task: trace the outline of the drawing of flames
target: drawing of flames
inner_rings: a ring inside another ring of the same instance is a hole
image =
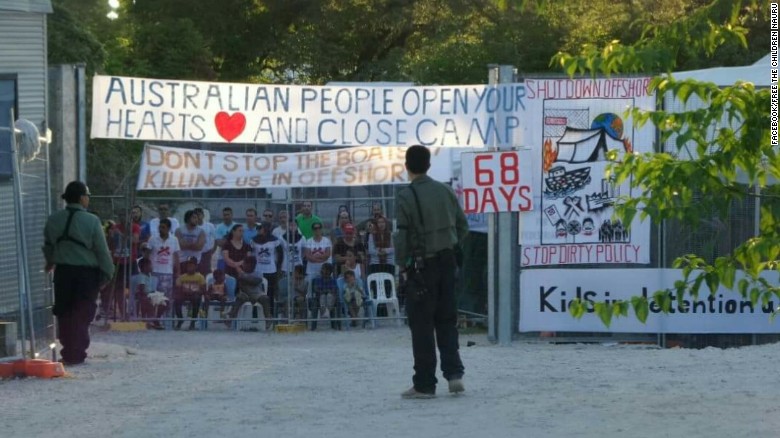
[[[558,153],[557,149],[554,149],[552,143],[551,139],[547,138],[544,142],[543,151],[543,171],[548,172],[557,158]]]

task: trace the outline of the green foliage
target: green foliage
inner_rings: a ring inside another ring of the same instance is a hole
[[[106,55],[104,48],[95,35],[88,30],[80,26],[69,9],[64,6],[61,1],[54,0],[53,5],[54,12],[48,20],[48,64],[85,63],[87,67],[87,75],[93,74],[95,69],[103,65]]]
[[[717,0],[707,6],[694,9],[682,18],[666,23],[647,23],[642,26],[642,36],[634,43],[625,44],[617,39],[610,41],[602,47],[592,43],[584,44],[580,53],[576,57],[560,51],[553,59],[553,63],[559,64],[567,74],[601,74],[609,76],[613,74],[670,72],[681,65],[683,60],[698,56],[711,57],[722,47],[746,46],[748,29],[742,25],[743,14],[751,15],[761,13],[759,9],[743,8],[743,1]]]
[[[755,304],[766,305],[771,297],[780,297],[780,289],[759,276],[763,271],[777,271],[780,257],[780,235],[775,218],[780,208],[777,186],[768,186],[769,180],[780,181],[780,159],[769,138],[770,93],[768,89],[757,89],[750,83],[738,82],[722,89],[713,84],[691,80],[678,81],[667,75],[654,78],[649,87],[662,96],[673,96],[685,103],[695,95],[706,107],[674,113],[665,110],[645,111],[634,109],[630,115],[639,126],[650,123],[658,130],[660,145],[674,139],[674,150],[662,150],[656,145],[656,152],[616,157],[610,171],[618,182],[629,181],[632,187],[639,190],[640,196],[628,199],[617,209],[625,224],[638,212],[642,218],[651,218],[655,221],[674,220],[694,227],[704,218],[714,215],[720,220],[727,220],[732,204],[748,196],[757,196],[761,201],[760,234],[738,245],[730,254],[713,259],[693,254],[681,256],[672,265],[683,270],[684,280],[675,284],[674,291],[658,291],[653,298],[665,313],[671,309],[673,295],[681,306],[686,293],[697,298],[703,285],[711,296],[722,286],[730,289],[736,287],[740,294]],[[579,54],[558,53],[553,60],[569,74],[599,74],[667,72],[679,67],[680,56],[711,57],[738,46],[750,51],[749,30],[757,23],[766,22],[769,5],[753,1],[717,1],[692,11],[685,19],[663,26],[647,25],[637,43],[626,45],[614,40],[601,48],[587,44]],[[637,317],[644,321],[647,316],[646,302],[631,300]],[[746,277],[736,281],[737,270],[744,271]],[[761,194],[755,195],[755,186],[760,188]],[[750,187],[739,181],[749,180]]]
[[[625,301],[599,302],[592,303],[590,308],[582,299],[576,299],[572,300],[569,306],[569,313],[576,318],[581,318],[586,313],[595,313],[605,326],[609,327],[613,318],[620,317],[626,317],[630,308],[633,308],[638,318],[643,321],[646,319],[648,310],[647,302],[645,299],[643,308],[642,303],[643,297],[635,297],[637,301]]]

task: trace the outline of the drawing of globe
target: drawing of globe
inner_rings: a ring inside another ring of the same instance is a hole
[[[623,139],[623,122],[620,117],[613,113],[603,113],[595,117],[591,125],[591,129],[603,129],[613,137],[617,139]]]

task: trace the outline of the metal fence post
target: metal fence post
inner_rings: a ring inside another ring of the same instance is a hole
[[[13,109],[10,109],[11,147],[12,177],[13,181],[15,218],[15,225],[19,255],[18,260],[20,261],[18,270],[20,317],[20,323],[22,339],[22,355],[28,358],[26,348],[27,326],[29,322],[29,357],[34,358],[36,350],[31,298],[29,288],[29,279],[27,251],[27,245],[24,230],[24,217],[21,187],[21,174],[18,161],[18,154],[14,122],[15,118]]]

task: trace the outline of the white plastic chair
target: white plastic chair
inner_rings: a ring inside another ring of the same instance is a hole
[[[266,331],[266,323],[264,313],[264,308],[260,303],[252,305],[254,304],[247,302],[240,307],[237,317],[238,321],[236,326],[239,331],[246,331],[255,329],[259,331]],[[257,317],[253,317],[253,311],[256,307]]]
[[[247,302],[241,306],[237,315],[236,329],[242,331],[256,329],[260,331],[266,331],[266,322],[263,305],[258,303],[254,304]],[[263,293],[267,293],[268,281],[262,277]],[[253,316],[253,311],[255,307],[257,316]]]
[[[378,305],[385,304],[388,316],[397,318],[395,321],[398,326],[402,325],[400,318],[400,308],[394,276],[388,273],[374,273],[369,275],[367,279],[368,293],[371,299],[374,318],[377,314]]]

